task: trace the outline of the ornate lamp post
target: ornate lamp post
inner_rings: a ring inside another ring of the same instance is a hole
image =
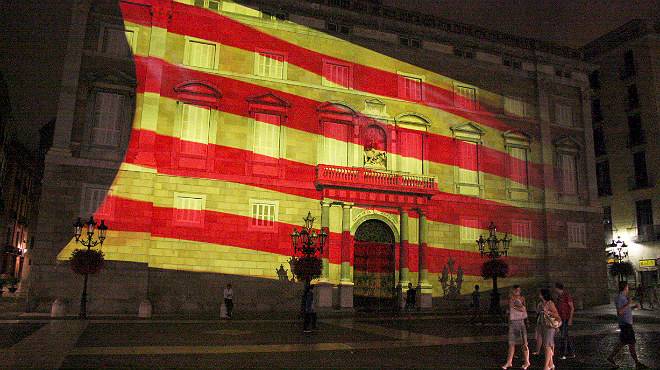
[[[490,260],[484,263],[482,267],[482,277],[493,279],[493,289],[491,293],[491,299],[489,311],[493,314],[501,315],[500,299],[500,295],[498,291],[497,281],[498,277],[506,277],[508,273],[508,265],[503,261],[499,260],[500,257],[507,256],[511,240],[507,233],[501,240],[497,236],[497,229],[492,220],[489,226],[489,235],[485,240],[482,234],[476,241],[481,257],[487,256]]]
[[[627,244],[621,240],[620,236],[617,236],[617,240],[613,240],[608,246],[608,254],[616,259],[616,262],[610,266],[610,272],[614,275],[618,276],[619,283],[628,277],[627,276],[634,274],[634,268],[630,262],[623,262],[628,256]]]
[[[87,300],[87,296],[88,274],[97,272],[102,264],[102,254],[98,252],[101,256],[100,260],[96,261],[96,264],[92,263],[92,257],[93,251],[90,249],[98,246],[102,246],[107,234],[108,229],[103,219],[98,227],[92,215],[84,225],[79,217],[74,224],[74,236],[76,241],[88,249],[84,250],[76,250],[72,256],[72,264],[75,264],[74,271],[84,274],[84,280],[83,291],[81,297],[79,318],[83,319],[87,319],[87,312],[86,308]],[[97,240],[94,240],[95,229],[98,231]],[[86,237],[82,236],[84,230]]]
[[[617,262],[622,263],[624,259],[628,257],[628,253],[627,248],[628,247],[625,242],[621,240],[620,236],[618,236],[616,241],[614,240],[608,245],[611,255],[617,259]]]
[[[304,280],[307,286],[312,279],[320,276],[322,267],[321,258],[328,235],[324,229],[318,232],[312,228],[315,220],[310,211],[304,219],[305,224],[299,232],[295,227],[291,235],[294,254],[291,260],[291,264],[293,272],[297,279]]]

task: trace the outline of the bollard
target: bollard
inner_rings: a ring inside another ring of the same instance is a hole
[[[229,318],[227,314],[227,309],[225,303],[223,303],[221,304],[220,313],[220,317],[224,319]]]
[[[149,300],[145,299],[140,303],[139,308],[138,317],[141,318],[151,318],[152,316],[152,306]]]
[[[50,315],[51,318],[55,318],[64,317],[65,315],[65,304],[59,299],[57,299],[52,303]]]

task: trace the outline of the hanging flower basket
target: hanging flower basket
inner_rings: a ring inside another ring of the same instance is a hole
[[[292,257],[290,261],[293,271],[294,276],[300,281],[308,281],[317,278],[321,276],[322,266],[322,262],[320,258],[309,256],[311,257]]]
[[[104,264],[104,256],[103,252],[91,249],[90,250],[84,249],[77,249],[72,252],[70,259],[70,264],[71,268],[75,273],[83,275],[88,274],[94,274],[101,270]]]
[[[631,262],[617,262],[610,265],[609,270],[610,274],[613,276],[617,276],[626,277],[634,274],[634,268]]]
[[[508,275],[509,269],[507,263],[499,259],[492,259],[484,263],[483,263],[481,271],[482,277],[485,279],[500,278],[504,278]]]

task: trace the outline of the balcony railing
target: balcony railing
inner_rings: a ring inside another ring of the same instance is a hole
[[[316,183],[320,186],[333,186],[349,188],[380,190],[409,193],[426,194],[432,195],[438,191],[436,178],[431,176],[418,175],[377,170],[365,168],[333,166],[331,165],[319,165],[317,168],[317,176]]]

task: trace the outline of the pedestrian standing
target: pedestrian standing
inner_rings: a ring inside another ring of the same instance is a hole
[[[536,314],[535,335],[535,349],[532,355],[539,355],[541,352],[543,341],[543,327],[544,323],[543,318],[543,300],[539,298],[536,307]]]
[[[557,294],[557,309],[562,321],[562,324],[560,328],[561,347],[561,355],[560,359],[564,360],[568,358],[575,358],[575,347],[569,335],[569,328],[573,325],[574,307],[574,302],[572,297],[564,288],[563,284],[558,281],[555,285],[555,290]]]
[[[527,337],[527,329],[524,321],[527,319],[527,311],[525,299],[521,294],[521,289],[519,285],[514,285],[510,293],[508,305],[509,315],[508,344],[508,354],[506,363],[500,367],[505,370],[511,367],[516,345],[522,346],[523,355],[524,359],[524,363],[521,368],[526,369],[530,366],[528,342]]]
[[[406,296],[406,309],[407,311],[411,311],[415,308],[416,302],[416,291],[413,287],[412,283],[408,283],[408,290]]]
[[[615,347],[611,354],[607,357],[607,361],[614,366],[618,366],[614,359],[619,353],[624,346],[628,346],[629,351],[638,369],[646,369],[647,367],[639,361],[635,348],[636,340],[635,333],[633,327],[633,320],[632,309],[639,308],[639,305],[635,303],[628,297],[629,293],[629,287],[627,282],[621,281],[619,284],[618,289],[619,293],[615,299],[615,304],[617,315],[618,323],[620,330],[619,337],[620,341]]]
[[[311,333],[312,329],[315,330],[317,329],[316,319],[316,314],[314,304],[314,300],[313,285],[309,285],[304,294],[304,318],[303,329],[304,333]]]
[[[224,302],[226,307],[227,313],[228,318],[232,318],[233,308],[233,293],[232,284],[230,283],[225,286],[226,287],[223,292]]]
[[[555,346],[554,343],[554,337],[557,329],[561,324],[561,318],[552,299],[550,289],[546,288],[542,288],[539,295],[543,303],[543,320],[544,322],[542,335],[544,352],[545,354],[544,370],[553,370],[555,367],[553,358]]]
[[[471,307],[473,312],[472,313],[472,317],[471,322],[474,323],[483,324],[483,322],[480,305],[480,286],[475,284],[474,289],[471,295],[472,299]]]

